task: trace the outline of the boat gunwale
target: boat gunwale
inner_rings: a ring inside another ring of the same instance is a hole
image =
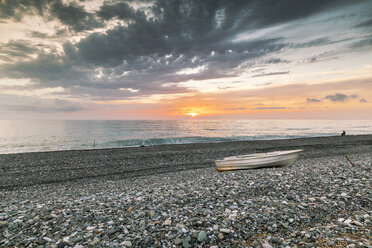
[[[299,153],[303,151],[302,149],[296,149],[298,150],[279,151],[270,152],[266,153],[256,153],[244,155],[241,155],[226,157],[224,159],[220,160],[215,160],[215,162],[223,162],[241,160],[248,160],[263,159],[267,158],[276,157],[287,155],[291,155]],[[263,154],[263,156],[258,157],[259,154]],[[282,152],[280,153],[278,155],[278,152]]]

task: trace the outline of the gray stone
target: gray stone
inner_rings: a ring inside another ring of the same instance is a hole
[[[218,236],[218,237],[220,240],[224,239],[224,234],[223,233],[219,233]]]
[[[67,242],[60,242],[57,246],[57,248],[63,248],[69,245]]]
[[[191,238],[192,237],[188,236],[183,240],[182,244],[183,248],[190,248],[191,246],[190,241],[191,243]]]
[[[177,237],[176,238],[174,242],[176,245],[180,245],[181,244],[183,240],[181,238]]]
[[[201,242],[205,240],[207,236],[206,232],[204,231],[200,231],[197,238],[199,242],[200,241]]]
[[[40,245],[44,245],[48,242],[46,240],[42,239],[38,239],[34,241],[35,243]]]
[[[118,231],[115,229],[111,229],[107,231],[107,235],[110,236],[116,233]]]
[[[274,248],[268,243],[266,242],[262,244],[262,247],[265,248]]]
[[[132,247],[132,242],[127,240],[125,241],[120,244],[126,247]]]
[[[220,229],[220,232],[223,233],[227,233],[227,234],[231,232],[231,230],[229,229]]]
[[[77,243],[83,240],[84,239],[80,236],[76,236],[78,237],[74,237],[69,240],[73,243]]]

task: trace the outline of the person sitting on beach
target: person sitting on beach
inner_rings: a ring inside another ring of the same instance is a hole
[[[345,136],[346,134],[345,130],[344,129],[341,135],[341,136]]]

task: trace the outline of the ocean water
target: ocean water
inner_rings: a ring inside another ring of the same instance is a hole
[[[114,148],[145,145],[200,143],[245,140],[260,140],[340,135],[343,129],[347,134],[372,134],[372,120],[243,120],[204,120],[193,119],[189,120],[156,120],[152,121],[128,120],[98,121],[70,121],[0,120],[0,154],[27,152],[104,148]]]

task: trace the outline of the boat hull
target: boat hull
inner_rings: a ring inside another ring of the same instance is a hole
[[[217,167],[216,170],[219,171],[240,170],[245,169],[251,169],[269,167],[281,167],[288,166],[294,163],[297,159],[299,155],[302,150],[293,150],[291,151],[287,151],[267,153],[261,153],[248,155],[244,155],[228,157],[223,160],[216,160],[215,162]]]

